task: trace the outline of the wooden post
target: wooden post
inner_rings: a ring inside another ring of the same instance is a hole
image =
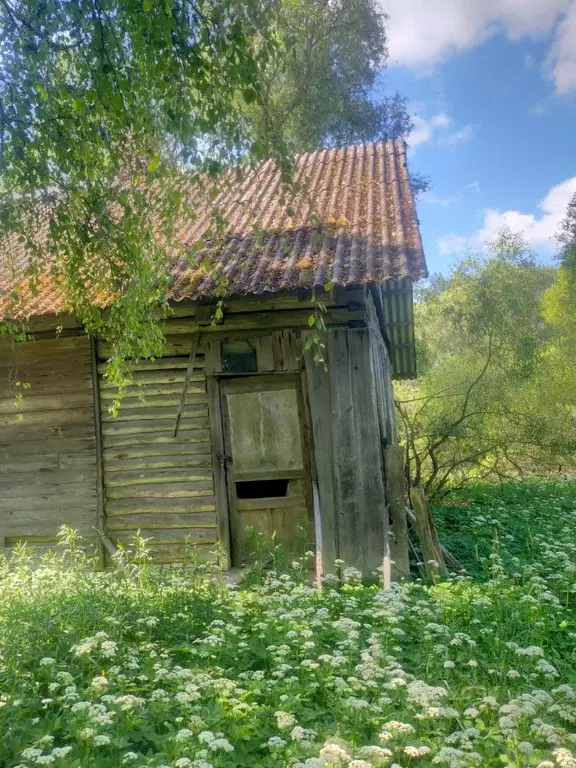
[[[315,532],[316,554],[316,574],[317,590],[320,594],[323,590],[323,570],[322,547],[322,529],[320,503],[317,481],[313,480],[313,498],[314,518]]]
[[[410,573],[408,531],[405,506],[404,451],[399,445],[389,445],[386,449],[386,491],[392,530],[391,557],[393,564],[393,570],[397,576],[401,578],[408,577]]]
[[[439,575],[446,576],[448,572],[433,520],[430,514],[425,494],[423,488],[411,488],[411,497],[416,519],[416,526],[421,545],[426,573],[432,578],[434,578]]]
[[[103,539],[105,532],[105,503],[102,449],[101,421],[98,373],[97,366],[98,362],[95,337],[90,336],[91,365],[94,421],[96,464],[96,528],[98,535],[98,563],[101,570],[105,570],[105,547]]]

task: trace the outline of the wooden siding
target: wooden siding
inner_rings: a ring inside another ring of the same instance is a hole
[[[328,373],[312,359],[312,354],[306,353],[306,377],[314,438],[320,507],[321,548],[325,571],[335,573],[334,560],[339,558],[361,570],[367,575],[382,567],[389,534],[389,513],[386,494],[386,464],[385,445],[390,439],[390,425],[386,436],[380,433],[380,425],[393,423],[384,411],[386,404],[379,395],[381,381],[376,379],[389,373],[375,369],[372,333],[368,328],[356,329],[337,328],[328,330],[326,350]]]
[[[90,343],[88,337],[83,334],[14,343],[7,337],[0,340],[0,545],[13,546],[20,540],[36,545],[41,550],[55,543],[58,531],[63,524],[73,526],[83,535],[93,537],[97,511],[96,492],[96,463]],[[24,396],[17,407],[15,400],[19,392]]]
[[[200,349],[195,356],[194,366],[189,378],[176,438],[174,433],[189,363],[189,351],[184,348],[181,355],[166,357],[153,361],[145,361],[134,367],[134,383],[128,389],[116,417],[109,411],[116,391],[105,378],[106,363],[99,363],[103,465],[107,534],[114,543],[129,546],[137,532],[150,540],[149,546],[156,562],[175,562],[182,561],[186,544],[194,545],[199,555],[209,555],[217,540],[217,525],[207,399],[204,354]]]

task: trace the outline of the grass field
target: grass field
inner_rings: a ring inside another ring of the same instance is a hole
[[[275,767],[466,766],[576,766],[576,497],[576,484],[527,484],[475,488],[435,511],[441,538],[469,571],[434,585],[415,580],[386,594],[376,585],[363,587],[350,572],[345,587],[327,587],[320,596],[304,579],[304,567],[237,588],[224,587],[192,563],[175,572],[126,565],[106,574],[91,571],[71,540],[69,554],[36,567],[24,554],[0,567],[0,767],[111,768],[117,766],[187,768]]]

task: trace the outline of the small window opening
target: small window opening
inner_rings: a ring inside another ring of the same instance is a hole
[[[258,371],[258,366],[256,350],[248,341],[226,341],[222,343],[221,355],[222,367],[222,373],[250,373]]]
[[[289,479],[273,479],[271,480],[242,481],[236,482],[236,493],[238,499],[252,499],[286,497],[287,494]]]

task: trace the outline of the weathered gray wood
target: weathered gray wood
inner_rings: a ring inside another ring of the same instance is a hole
[[[97,504],[95,439],[91,368],[91,349],[88,337],[84,334],[71,337],[53,338],[13,344],[0,343],[0,528],[5,531],[8,542],[21,538],[37,545],[40,540],[47,546],[56,543],[56,535],[62,524],[71,525],[90,536],[95,525]],[[14,408],[14,397],[18,390],[24,395],[18,408]],[[15,381],[26,382],[27,387],[12,387]]]
[[[169,512],[180,513],[211,512],[216,510],[214,495],[207,495],[203,497],[197,497],[185,499],[125,499],[110,501],[107,502],[107,518],[109,519],[118,514],[139,514],[149,512]]]
[[[209,438],[209,433],[208,429],[202,429],[194,427],[187,429],[181,429],[177,438],[174,438],[173,433],[168,431],[158,432],[151,432],[148,434],[124,434],[108,436],[104,436],[103,443],[105,449],[109,449],[122,447],[134,451],[139,451],[139,454],[132,453],[132,455],[153,455],[157,445],[164,446],[171,444],[175,446],[180,445],[184,447],[190,444],[205,442]]]
[[[167,420],[174,416],[176,408],[172,406],[152,406],[146,407],[146,401],[139,407],[132,408],[124,407],[119,409],[117,417],[105,410],[102,416],[102,422],[105,424],[115,424],[130,421],[154,420],[158,419]],[[186,405],[185,417],[192,415],[202,415],[207,413],[207,400],[204,398],[201,402],[194,401]]]
[[[164,357],[147,360],[143,360],[129,364],[128,368],[132,373],[154,370],[186,370],[188,365],[188,360],[184,357],[168,357]],[[195,369],[200,369],[205,367],[204,355],[201,350],[198,349],[195,362]],[[98,368],[99,374],[106,374],[109,369],[109,363],[99,363]]]
[[[271,335],[263,335],[256,340],[256,352],[259,372],[270,372],[274,370],[275,365],[273,352],[272,337]]]
[[[391,563],[390,548],[390,533],[388,509],[386,502],[384,454],[378,436],[378,407],[369,332],[366,328],[347,331],[348,359],[352,389],[355,442],[349,447],[352,456],[349,465],[355,469],[353,477],[357,489],[356,530],[361,532],[361,540],[356,541],[357,550],[362,554],[361,568],[365,575],[382,570],[384,581],[389,585]]]
[[[193,480],[212,480],[212,472],[210,466],[202,469],[196,468],[184,468],[179,463],[177,467],[165,469],[153,469],[147,465],[142,470],[120,471],[115,471],[107,470],[106,477],[107,487],[137,485],[142,483],[163,485],[167,483],[186,482]]]
[[[134,530],[150,528],[175,529],[201,527],[217,527],[217,521],[215,512],[190,512],[176,513],[147,511],[149,512],[124,515],[120,514],[111,516],[107,523],[108,530]]]
[[[297,334],[290,330],[284,329],[273,333],[273,348],[275,369],[279,371],[295,371],[300,370],[301,365],[302,347]]]
[[[337,497],[336,511],[339,543],[339,556],[347,565],[361,568],[363,564],[359,560],[362,556],[358,540],[362,535],[361,527],[356,517],[359,507],[364,501],[358,497],[355,474],[355,463],[357,459],[357,444],[355,428],[354,397],[353,387],[350,375],[350,365],[347,329],[336,329],[329,332],[327,342],[329,373],[332,406],[331,417],[333,425],[332,436],[336,493]]]
[[[190,545],[203,544],[215,544],[217,540],[217,527],[216,525],[209,527],[198,527],[166,528],[163,526],[157,528],[151,527],[146,527],[123,529],[114,528],[109,530],[109,534],[112,541],[116,543],[129,540],[139,529],[141,535],[148,540],[148,545],[153,547],[156,543],[169,544],[167,543],[180,544],[184,544],[186,540]]]
[[[434,523],[429,511],[425,493],[422,488],[411,488],[410,495],[415,515],[416,523],[416,527],[422,550],[424,564],[424,568],[428,576],[433,578],[439,575],[443,576],[447,575],[447,570]]]
[[[105,498],[103,466],[100,411],[99,388],[97,365],[97,349],[95,337],[90,336],[91,358],[91,374],[95,444],[96,474],[95,480],[96,488],[96,528],[98,535],[98,557],[100,570],[105,568],[105,562],[106,541],[104,541],[105,531]]]
[[[335,561],[339,558],[338,540],[339,542],[338,521],[336,513],[336,491],[334,471],[333,443],[332,434],[333,425],[331,395],[329,377],[323,366],[313,361],[313,353],[309,350],[304,355],[306,370],[307,391],[314,445],[314,455],[318,481],[319,500],[322,519],[320,532],[316,531],[317,545],[322,552],[324,573],[336,573]]]
[[[179,435],[175,436],[170,430],[174,423],[172,419],[141,419],[137,421],[120,421],[104,422],[102,425],[102,433],[104,437],[114,436],[129,435],[164,432],[171,434],[173,439],[179,439],[180,435],[185,436],[188,430],[196,429],[200,430],[209,428],[207,411],[203,405],[198,414],[194,414],[190,413],[187,417]]]
[[[230,517],[227,488],[224,436],[223,429],[222,409],[218,382],[210,377],[207,381],[207,390],[209,401],[210,431],[214,479],[214,487],[218,524],[218,537],[224,556],[222,566],[225,570],[230,568],[232,563],[232,552],[230,534]]]
[[[410,573],[409,552],[409,539],[407,521],[405,511],[405,493],[404,454],[403,449],[397,445],[389,445],[386,449],[386,490],[392,530],[391,555],[393,563],[393,572],[396,578],[408,577]]]
[[[106,496],[108,501],[118,499],[134,499],[143,498],[150,499],[159,498],[163,499],[174,498],[186,498],[203,497],[213,492],[213,484],[211,479],[186,482],[141,484],[137,485],[130,484],[124,486],[106,485]]]
[[[180,401],[175,421],[174,432],[174,436],[177,436],[184,409],[186,405],[186,400],[191,378],[194,370],[197,351],[200,340],[200,333],[195,335],[195,336],[191,346],[190,354]]]

